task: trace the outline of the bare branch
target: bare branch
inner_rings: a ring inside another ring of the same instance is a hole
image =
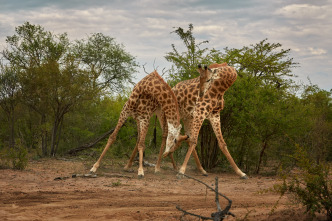
[[[231,207],[232,201],[224,195],[219,193],[218,190],[218,177],[215,178],[215,189],[214,189],[205,183],[195,178],[188,175],[182,174],[185,176],[189,178],[193,179],[198,182],[204,185],[211,190],[215,192],[216,195],[215,200],[217,207],[217,212],[211,214],[211,217],[206,217],[191,213],[186,211],[182,209],[178,206],[176,206],[176,208],[184,213],[183,216],[188,215],[194,216],[198,217],[203,220],[208,220],[221,221],[228,215],[235,217],[235,215],[229,211]],[[228,200],[228,205],[224,208],[226,209],[222,210],[221,209],[219,201],[219,195],[223,197],[227,200]]]

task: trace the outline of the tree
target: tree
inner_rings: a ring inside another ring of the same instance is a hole
[[[39,130],[43,155],[55,155],[57,151],[65,115],[75,110],[79,110],[79,106],[85,101],[90,100],[99,99],[107,92],[119,90],[127,82],[131,79],[137,65],[134,57],[125,51],[122,45],[117,44],[113,38],[99,34],[94,34],[86,41],[84,40],[71,43],[68,38],[66,33],[57,35],[45,30],[39,25],[34,25],[27,22],[15,29],[16,33],[12,36],[8,36],[6,40],[8,46],[2,53],[5,60],[18,70],[18,76],[22,97],[22,101],[40,117]]]
[[[20,70],[19,79],[20,82],[23,100],[26,105],[40,115],[40,124],[43,155],[47,155],[47,136],[48,132],[47,128],[47,119],[49,111],[49,85],[53,83],[47,79],[53,73],[47,73],[46,70],[51,64],[60,63],[64,56],[69,45],[69,41],[66,34],[54,35],[39,25],[34,25],[26,22],[21,26],[20,26],[15,29],[16,33],[12,36],[8,36],[6,40],[8,48],[4,49],[2,53],[3,57],[14,67]]]
[[[15,108],[19,101],[19,85],[17,73],[16,69],[7,65],[0,64],[0,105],[3,109],[7,117],[8,122],[10,126],[9,127],[9,145],[12,149],[13,148],[15,144],[15,130],[14,132],[15,126]]]
[[[124,46],[116,43],[114,38],[106,36],[101,33],[96,33],[85,39],[77,41],[73,48],[73,52],[79,62],[79,67],[90,74],[93,89],[97,91],[106,89],[118,92],[123,89],[126,82],[132,82],[133,75],[136,71],[137,64],[134,57],[124,50]]]
[[[332,152],[331,148],[332,144],[332,91],[329,92],[325,90],[320,89],[317,85],[309,85],[305,86],[301,101],[304,106],[307,110],[306,122],[309,126],[302,138],[301,145],[308,147],[308,151],[312,154],[318,164],[327,160],[332,160]]]
[[[280,136],[283,136],[284,130],[293,118],[288,119],[285,115],[288,111],[287,100],[291,95],[289,90],[293,85],[290,77],[293,77],[291,70],[297,65],[289,55],[290,49],[285,50],[281,49],[282,45],[278,43],[268,43],[266,38],[255,45],[245,46],[240,49],[229,49],[226,47],[224,53],[214,49],[210,50],[208,48],[200,49],[201,44],[209,42],[207,40],[197,44],[193,35],[193,26],[189,24],[189,28],[186,32],[181,28],[177,28],[173,33],[177,34],[183,42],[186,50],[183,52],[179,52],[173,43],[172,48],[172,52],[167,53],[165,57],[169,61],[173,63],[170,73],[170,80],[171,84],[184,80],[198,76],[196,70],[197,64],[202,63],[206,64],[227,62],[230,65],[236,67],[239,77],[233,86],[229,89],[225,95],[225,108],[221,114],[221,120],[222,130],[225,136],[226,142],[231,146],[230,150],[234,155],[240,166],[245,166],[248,171],[253,170],[257,173],[259,173],[264,158],[266,158],[266,152]],[[214,136],[209,136],[209,127],[204,125],[203,126],[200,133],[201,145],[201,159],[204,167],[208,169],[217,165],[218,158],[215,156],[217,152],[217,147]]]
[[[267,42],[267,39],[265,39],[254,45],[246,46],[240,49],[230,49],[226,46],[225,51],[222,56],[225,62],[232,66],[236,67],[240,77],[246,75],[251,78],[258,78],[263,80],[267,84],[275,84],[277,88],[280,88],[281,86],[288,87],[290,82],[291,82],[291,78],[296,76],[291,72],[293,68],[297,67],[298,63],[294,62],[293,58],[289,58],[290,49],[283,50],[281,43],[271,43]]]
[[[185,47],[185,51],[181,52],[178,50],[174,44],[172,44],[172,51],[167,53],[165,57],[167,61],[172,62],[172,67],[169,71],[169,83],[173,86],[177,83],[181,81],[197,77],[199,76],[198,72],[196,71],[198,64],[208,64],[212,62],[212,61],[216,62],[220,61],[221,56],[219,52],[213,49],[209,51],[208,48],[201,49],[201,45],[208,43],[208,41],[204,41],[197,43],[193,33],[194,28],[192,24],[189,24],[188,30],[186,32],[183,28],[179,27],[171,33],[175,33],[182,41]],[[214,59],[219,59],[217,61]]]
[[[237,156],[239,157],[239,165],[242,165],[246,159],[247,170],[250,170],[251,165],[255,165],[255,172],[259,173],[263,159],[267,150],[278,137],[283,135],[288,124],[292,125],[290,121],[293,118],[287,118],[288,110],[287,100],[291,95],[289,89],[293,86],[291,77],[294,77],[290,70],[298,65],[289,56],[290,49],[285,50],[281,49],[282,45],[278,43],[268,43],[265,39],[258,43],[249,47],[245,46],[241,49],[231,49],[225,48],[225,52],[223,56],[224,61],[237,68],[239,77],[234,86],[230,88],[225,101],[226,105],[221,118],[222,125],[229,125],[229,122],[225,122],[233,115],[233,129],[237,132],[231,132],[237,137],[238,141],[237,145],[239,148]]]

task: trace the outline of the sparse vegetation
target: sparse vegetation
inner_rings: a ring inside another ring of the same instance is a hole
[[[290,156],[292,161],[295,163],[295,167],[291,171],[286,169],[279,171],[283,182],[274,186],[275,190],[282,195],[289,193],[295,197],[296,201],[300,203],[306,207],[306,211],[314,218],[315,213],[325,213],[328,220],[332,220],[332,190],[331,167],[326,163],[317,163],[311,158],[303,147],[296,145],[296,150],[294,154]]]

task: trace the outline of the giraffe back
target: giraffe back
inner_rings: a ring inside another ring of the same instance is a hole
[[[156,71],[155,71],[144,77],[141,81],[136,84],[129,98],[127,106],[131,109],[135,109],[140,101],[140,98],[144,98],[147,97],[154,100],[158,102],[161,106],[162,111],[164,112],[168,122],[172,123],[174,126],[178,126],[180,123],[178,103],[176,101],[176,97],[170,87]],[[147,106],[152,106],[148,103],[146,103]]]

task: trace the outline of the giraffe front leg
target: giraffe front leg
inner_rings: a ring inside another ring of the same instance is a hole
[[[144,147],[140,147],[138,148],[139,154],[139,162],[138,175],[138,179],[140,179],[144,178],[144,174],[143,163],[143,153]]]
[[[163,154],[164,150],[166,145],[167,133],[163,132],[162,141],[161,147],[159,153],[157,162],[155,168],[155,173],[159,173],[160,171],[160,167]]]
[[[191,155],[191,154],[195,148],[197,142],[190,142],[190,144],[186,155],[183,163],[177,175],[178,180],[179,179],[182,179],[184,176],[186,169],[187,164]]]
[[[209,120],[213,128],[215,134],[217,138],[219,147],[231,165],[236,174],[238,174],[239,175],[241,179],[248,179],[248,176],[239,169],[228,150],[227,146],[223,138],[220,125],[220,117],[219,113],[209,118]]]
[[[200,162],[196,149],[194,147],[193,153],[193,157],[194,157],[197,168],[202,174],[204,176],[208,176],[207,172],[205,171]]]
[[[192,152],[193,152],[196,147],[198,136],[199,131],[205,117],[204,115],[203,115],[199,117],[197,116],[196,120],[192,121],[195,123],[191,124],[193,127],[189,129],[191,130],[190,137],[188,141],[188,143],[189,147],[183,163],[177,175],[178,178],[182,178],[185,173],[186,167]]]
[[[100,157],[99,158],[90,170],[90,173],[96,173],[96,172],[100,165],[101,160],[102,160],[110,146],[112,145],[116,138],[116,134],[113,132],[110,136],[106,145]]]
[[[110,146],[111,146],[116,139],[116,137],[118,133],[125,121],[129,115],[128,111],[126,109],[126,105],[122,110],[120,114],[120,116],[117,124],[113,132],[109,137],[108,141],[101,155],[97,161],[90,170],[90,173],[95,173],[99,167],[100,165],[101,160],[102,160]]]
[[[125,171],[129,171],[129,169],[132,165],[133,162],[138,150],[138,142],[137,142],[134,149],[128,162],[124,168]]]
[[[140,119],[135,119],[136,121],[138,133],[137,138],[136,144],[134,149],[128,162],[124,168],[125,171],[129,171],[130,166],[131,167],[134,160],[136,156],[138,150],[138,146],[140,139],[139,141],[140,137]]]

